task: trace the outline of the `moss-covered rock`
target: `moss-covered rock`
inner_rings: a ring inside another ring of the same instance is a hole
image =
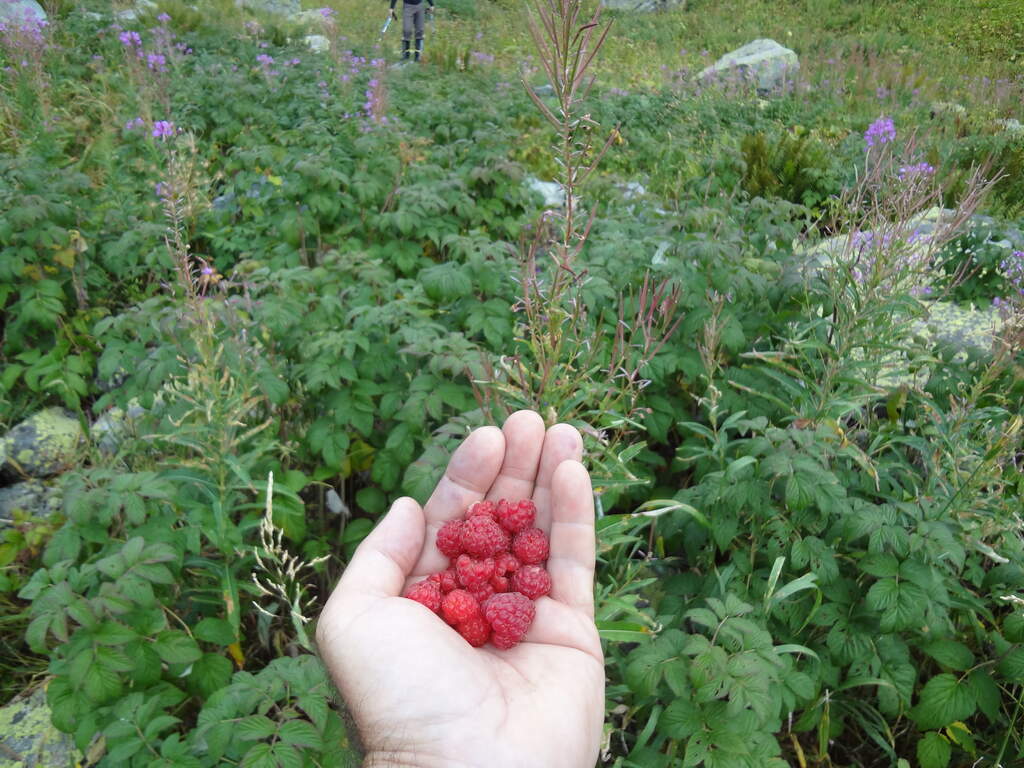
[[[72,737],[59,731],[52,725],[50,709],[46,702],[45,688],[39,688],[30,694],[23,694],[15,698],[0,710],[0,768],[73,768],[81,764],[82,757],[75,748]]]
[[[80,423],[68,412],[60,408],[48,408],[35,414],[10,430],[0,441],[0,458],[3,462],[0,468],[8,477],[33,477],[40,478],[55,475],[69,467],[73,463],[76,452],[84,437]]]
[[[45,485],[38,480],[33,479],[0,489],[0,529],[10,524],[18,517],[42,517],[47,518],[60,511],[62,504],[62,492],[57,488]]]

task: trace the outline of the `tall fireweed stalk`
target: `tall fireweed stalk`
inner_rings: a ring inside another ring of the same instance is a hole
[[[564,203],[560,209],[546,211],[521,244],[523,256],[517,304],[517,353],[501,357],[495,364],[485,360],[483,379],[475,382],[484,409],[510,410],[523,407],[538,410],[548,422],[571,421],[583,430],[599,488],[636,482],[621,454],[630,434],[643,429],[639,397],[648,383],[642,372],[677,328],[679,291],[668,282],[646,277],[634,295],[622,295],[610,321],[615,327],[609,341],[602,337],[604,317],[591,317],[582,295],[587,273],[581,257],[597,211],[593,209],[584,217],[580,192],[618,135],[617,128],[599,141],[600,125],[592,119],[585,105],[595,77],[589,72],[610,28],[601,24],[599,7],[589,19],[583,17],[581,0],[544,0],[534,6],[527,20],[541,67],[550,83],[557,107],[552,109],[540,99],[525,79],[521,81],[535,105],[556,135],[551,150],[559,162]]]

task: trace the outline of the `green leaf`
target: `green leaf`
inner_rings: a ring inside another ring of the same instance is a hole
[[[168,630],[158,634],[153,643],[153,647],[163,661],[170,664],[188,664],[196,661],[202,656],[202,652],[194,640],[179,630]]]
[[[237,638],[229,622],[222,618],[208,617],[199,621],[193,630],[194,635],[200,640],[214,644],[224,646],[231,645]]]
[[[864,572],[879,578],[891,578],[896,576],[899,570],[899,563],[896,557],[890,553],[868,553],[859,561],[859,566]]]
[[[285,743],[300,747],[307,747],[321,750],[323,746],[321,738],[315,727],[310,722],[303,720],[289,720],[282,724],[278,732],[279,738]]]
[[[945,737],[935,732],[929,732],[917,742],[917,755],[921,768],[946,768],[950,761],[952,753],[951,746]]]
[[[277,724],[265,715],[254,714],[243,718],[237,722],[235,726],[239,738],[244,741],[255,741],[267,738],[277,732]]]
[[[996,723],[1001,717],[1000,711],[1002,700],[1002,692],[990,673],[986,670],[974,670],[969,677],[969,681],[978,703],[978,707],[992,723]]]
[[[922,650],[943,666],[956,671],[963,671],[971,667],[974,663],[974,655],[966,645],[948,638],[942,638],[923,646]]]
[[[192,669],[191,678],[194,684],[204,698],[209,698],[213,693],[229,684],[233,670],[231,661],[227,658],[218,654],[206,653],[194,664]]]
[[[112,621],[107,621],[101,624],[93,636],[93,640],[97,643],[104,645],[123,645],[137,639],[138,635],[134,630],[118,622]]]
[[[956,721],[966,721],[974,712],[977,706],[977,702],[974,690],[967,681],[962,681],[949,672],[932,677],[920,692],[917,705],[911,710],[911,716],[922,729],[931,729],[940,728]]]
[[[1013,682],[1024,682],[1024,647],[1017,647],[1007,653],[999,663],[998,668],[998,672],[1005,680]]]
[[[241,764],[241,768],[279,768],[277,761],[273,755],[271,745],[266,743],[261,743],[255,745],[249,749],[243,757]]]
[[[702,724],[698,709],[689,698],[677,698],[668,705],[661,717],[659,730],[670,738],[679,740],[688,738],[701,729]]]

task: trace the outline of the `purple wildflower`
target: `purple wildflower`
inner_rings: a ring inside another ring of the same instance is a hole
[[[144,127],[144,121],[142,117],[137,117],[133,119],[128,121],[127,121],[124,127],[125,131],[130,131],[136,129]]]
[[[868,147],[884,144],[895,140],[896,134],[894,123],[891,118],[881,117],[870,125],[864,135],[864,139]]]
[[[126,48],[141,47],[142,43],[140,35],[134,31],[122,31],[118,37],[122,45]]]
[[[328,7],[323,7],[318,10],[321,16],[326,19],[332,19],[336,13],[335,9]]]
[[[171,17],[166,13],[162,13],[157,16],[157,20],[162,23],[166,23],[170,21]]]
[[[162,138],[173,137],[175,131],[174,124],[169,121],[156,121],[153,126],[152,133],[153,138]]]

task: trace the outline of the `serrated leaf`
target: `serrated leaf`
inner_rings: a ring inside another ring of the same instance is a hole
[[[153,643],[153,648],[164,662],[171,664],[187,664],[195,662],[202,656],[202,652],[194,640],[180,631],[174,630],[168,630],[158,634]]]
[[[670,738],[679,740],[688,738],[702,728],[702,724],[699,711],[695,704],[688,698],[677,698],[668,705],[661,717],[658,729]]]
[[[899,563],[896,557],[890,553],[868,553],[860,560],[859,565],[860,569],[869,574],[881,578],[891,578],[896,576],[899,570]]]
[[[941,665],[957,671],[963,671],[971,667],[974,663],[974,655],[966,645],[948,638],[941,638],[922,647],[923,651],[937,661]]]
[[[273,735],[277,730],[277,724],[268,717],[264,715],[255,714],[243,718],[235,724],[236,731],[239,738],[244,741],[255,741],[267,738]]]
[[[951,746],[943,736],[935,732],[929,732],[917,742],[917,755],[921,768],[946,768],[950,761],[952,753]]]
[[[227,647],[237,639],[229,622],[225,619],[214,617],[208,617],[199,621],[193,630],[194,636],[203,641]]]
[[[319,750],[323,748],[322,740],[316,729],[310,722],[303,720],[289,720],[281,724],[278,734],[279,738],[285,743],[300,747],[307,747]]]
[[[243,757],[241,764],[241,768],[279,768],[277,761],[273,755],[271,745],[266,743],[259,743],[250,748]]]
[[[999,675],[1008,681],[1015,682],[1024,682],[1024,647],[1017,647],[1007,653],[999,663],[998,668]]]
[[[977,701],[973,688],[965,681],[950,673],[943,673],[932,678],[920,691],[917,704],[911,711],[911,716],[922,729],[931,729],[940,728],[956,721],[966,721],[974,712],[977,706]]]

